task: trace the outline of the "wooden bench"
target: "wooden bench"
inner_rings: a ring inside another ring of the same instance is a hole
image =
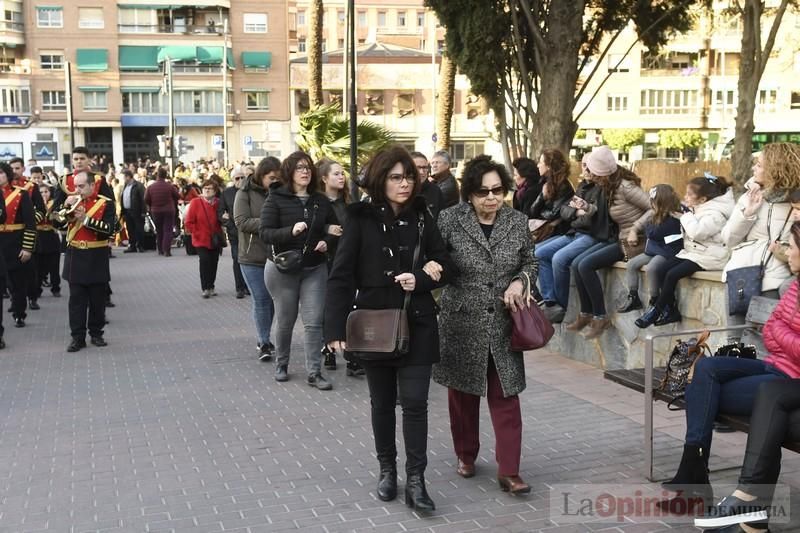
[[[661,338],[690,338],[706,331],[713,333],[727,332],[732,333],[740,333],[745,344],[756,344],[758,354],[765,354],[760,331],[779,301],[758,296],[752,299],[744,324],[722,327],[649,334],[645,342],[645,367],[636,369],[608,370],[604,372],[604,378],[634,390],[644,393],[644,426],[645,476],[650,481],[655,481],[653,474],[654,453],[653,442],[653,401],[658,400],[668,402],[674,400],[674,396],[657,389],[665,372],[665,367],[654,368],[654,340]],[[744,433],[749,431],[749,417],[719,414],[716,420]],[[785,448],[800,453],[800,443],[784,443]],[[673,405],[684,405],[683,400],[676,400]]]

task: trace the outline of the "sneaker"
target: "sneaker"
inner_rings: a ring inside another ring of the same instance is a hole
[[[328,381],[325,378],[320,372],[315,374],[309,374],[307,378],[307,383],[311,386],[315,387],[320,390],[332,390],[332,384]]]
[[[724,498],[714,507],[708,509],[707,515],[701,518],[696,518],[694,522],[696,527],[705,528],[712,528],[765,520],[769,517],[767,511],[768,506],[765,502],[759,499],[748,502],[730,495]]]
[[[324,346],[321,351],[324,357],[323,366],[328,370],[336,370],[337,366],[336,359],[336,352],[332,351],[326,346]]]
[[[288,373],[288,369],[287,365],[277,365],[275,372],[274,377],[277,382],[286,382],[289,378]]]
[[[210,290],[203,290],[202,293],[202,298],[206,299],[210,298],[211,295]]]
[[[271,360],[274,354],[274,346],[269,342],[262,344],[258,345],[259,353],[259,360],[263,362],[267,362]]]
[[[216,296],[217,294],[218,293],[214,290],[216,289],[212,287],[209,291],[210,296]]]
[[[351,361],[346,364],[346,376],[357,377],[364,376],[365,372],[364,368],[359,364],[355,362]]]
[[[40,310],[40,306],[37,301],[37,299],[30,299],[29,302],[29,308],[32,310]]]
[[[245,297],[245,293],[243,290],[239,290],[237,291],[236,292],[236,299],[242,299]]]
[[[52,296],[57,298],[61,297],[61,293],[60,290],[55,290],[53,291],[52,292]]]

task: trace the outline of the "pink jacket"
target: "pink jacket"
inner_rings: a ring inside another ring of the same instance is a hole
[[[763,341],[770,355],[764,360],[782,371],[790,377],[795,379],[800,378],[800,308],[798,304],[798,297],[799,287],[797,279],[791,285],[789,289],[783,296],[763,328]]]

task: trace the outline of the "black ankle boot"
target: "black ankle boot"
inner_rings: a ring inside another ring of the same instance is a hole
[[[672,514],[683,514],[696,516],[698,512],[705,514],[705,510],[714,506],[713,490],[708,477],[708,451],[698,446],[690,445],[684,445],[684,450],[678,470],[673,479],[662,483],[663,488],[677,493],[676,497],[656,503],[659,508]]]
[[[435,510],[435,505],[428,495],[425,484],[424,475],[420,474],[407,474],[405,493],[405,502],[407,506],[419,511],[431,511]]]
[[[382,501],[390,501],[395,499],[397,495],[397,471],[395,465],[381,465],[378,484],[377,485],[377,496]]]
[[[662,313],[655,322],[655,325],[658,326],[667,325],[667,324],[680,322],[682,321],[682,317],[678,309],[677,304],[673,304],[667,305]]]
[[[635,310],[642,309],[643,305],[638,295],[638,291],[635,290],[631,290],[628,295],[625,303],[620,307],[616,310],[620,313],[626,313]]]
[[[643,329],[653,325],[656,321],[662,314],[662,310],[654,305],[650,305],[652,306],[640,317],[634,322],[636,326]]]

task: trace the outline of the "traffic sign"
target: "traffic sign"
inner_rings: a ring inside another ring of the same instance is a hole
[[[212,148],[218,150],[222,150],[223,148],[223,135],[218,134],[214,134],[212,138]]]
[[[244,145],[247,147],[252,147],[253,143],[253,139],[252,136],[248,135],[247,135],[245,136],[244,137]]]

